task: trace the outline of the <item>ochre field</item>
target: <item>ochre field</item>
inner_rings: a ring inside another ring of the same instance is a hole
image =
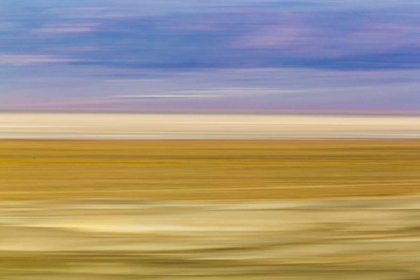
[[[420,193],[420,141],[410,140],[345,140],[257,141],[78,141],[29,141],[0,141],[0,200],[11,200],[109,198],[129,198],[145,200],[244,200],[362,196],[407,195]]]

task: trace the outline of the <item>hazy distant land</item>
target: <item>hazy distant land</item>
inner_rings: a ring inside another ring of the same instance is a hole
[[[0,115],[0,138],[5,139],[268,139],[299,138],[420,138],[420,117],[370,116],[332,116],[242,115],[220,115],[144,114],[4,114]]]

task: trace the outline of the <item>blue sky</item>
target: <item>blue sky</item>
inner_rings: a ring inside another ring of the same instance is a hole
[[[277,1],[249,0],[181,0],[177,1],[163,0],[1,0],[0,5],[0,111],[99,111],[166,112],[321,113],[418,113],[420,109],[420,77],[420,2],[413,0],[340,0]]]

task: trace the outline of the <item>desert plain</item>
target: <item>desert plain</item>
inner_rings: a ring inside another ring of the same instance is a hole
[[[420,141],[415,138],[416,123],[407,124],[402,131],[411,137],[384,137],[379,133],[396,133],[391,128],[372,124],[363,133],[378,133],[376,137],[356,137],[355,126],[348,130],[342,127],[340,133],[350,133],[353,137],[341,137],[327,122],[325,131],[335,136],[330,138],[321,130],[313,129],[317,137],[301,137],[309,132],[297,129],[302,134],[292,140],[273,126],[269,135],[245,125],[233,125],[244,139],[229,136],[229,126],[208,124],[221,130],[207,131],[216,139],[200,139],[191,136],[191,131],[179,128],[158,130],[159,125],[149,127],[164,133],[165,138],[137,140],[146,134],[138,127],[129,133],[136,138],[115,140],[115,128],[105,121],[101,131],[89,134],[89,122],[74,125],[71,132],[80,131],[84,137],[65,139],[62,121],[53,129],[51,124],[39,125],[36,137],[17,137],[36,130],[10,122],[8,128],[4,118],[0,145],[0,279],[96,279],[116,280],[123,279],[246,279],[420,279]],[[120,132],[134,126],[122,126]]]

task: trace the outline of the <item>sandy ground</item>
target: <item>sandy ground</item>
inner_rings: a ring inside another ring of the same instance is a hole
[[[223,200],[306,199],[360,196],[415,195],[420,193],[420,140],[369,140],[232,140],[226,141],[218,140],[106,141],[76,141],[6,140],[0,141],[0,200],[84,199],[89,198],[124,198],[148,200]]]
[[[293,138],[420,138],[420,117],[398,117],[334,116],[275,116],[253,115],[169,115],[109,114],[4,114],[0,115],[0,139],[141,139],[258,139]]]
[[[188,280],[228,280],[320,279],[403,280],[420,279],[420,235],[419,140],[375,140],[228,141],[0,141],[0,279],[25,280],[131,280],[135,279]],[[22,119],[22,129],[28,133],[33,129],[23,125],[28,119]],[[90,117],[84,128],[95,127]],[[46,136],[43,130],[51,128],[49,123],[37,136]],[[15,121],[9,128],[17,128]]]
[[[420,196],[404,197],[307,200],[281,200],[249,203],[227,202],[221,203],[199,202],[149,202],[134,200],[85,200],[12,202],[3,200],[0,204],[0,272],[2,279],[192,279],[364,279],[420,279]]]

